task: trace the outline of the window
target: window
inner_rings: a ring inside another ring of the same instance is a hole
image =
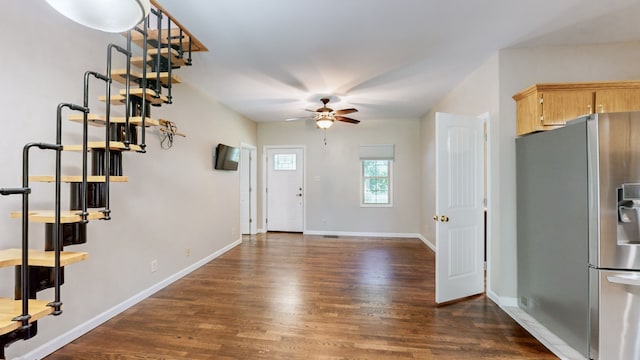
[[[362,183],[361,206],[391,206],[391,194],[392,196],[391,185],[392,161],[387,159],[385,160],[362,160]]]
[[[296,171],[296,153],[293,154],[274,154],[274,170],[287,170],[292,171],[290,170]]]

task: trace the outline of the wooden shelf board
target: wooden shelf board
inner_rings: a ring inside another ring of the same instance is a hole
[[[196,39],[192,37],[191,52],[205,52],[209,50]],[[132,33],[132,42],[141,47],[142,49],[144,42],[144,35],[134,30]],[[183,29],[182,49],[186,53],[189,49],[189,43],[190,35]],[[158,29],[148,29],[148,40],[152,40],[157,42],[158,34]],[[162,29],[162,35],[161,43],[164,45],[168,44],[166,37],[167,29]],[[179,36],[179,28],[171,28],[171,37],[175,37]],[[177,47],[181,44],[179,39],[171,39],[171,45]],[[126,37],[126,32],[122,34]],[[150,43],[148,47],[152,47]]]
[[[110,98],[110,104],[113,105],[124,105],[125,100],[126,100],[124,96],[118,95],[112,95]],[[106,102],[106,96],[103,95],[99,97],[99,101],[104,102]]]
[[[169,100],[167,96],[161,94],[159,98],[155,97],[156,93],[154,90],[146,88],[144,92],[142,88],[130,89],[130,96],[134,96],[142,98],[143,94],[145,95],[147,100],[152,104],[158,104],[167,103]],[[124,98],[127,90],[124,89],[120,91],[120,95]]]
[[[153,60],[152,59],[150,56],[147,56],[147,61],[144,61],[144,58],[141,56],[131,57],[131,64],[134,66],[141,68],[147,63]]]
[[[29,181],[36,182],[55,182],[55,176],[50,176],[29,176]],[[82,176],[62,176],[60,181],[67,183],[78,183],[82,182]],[[87,182],[92,183],[103,183],[107,181],[105,176],[87,176]],[[109,176],[110,182],[128,182],[128,176]]]
[[[180,58],[179,55],[180,55],[178,51],[174,49],[163,48],[159,50],[157,49],[149,49],[147,54],[146,61],[143,56],[137,56],[131,58],[131,64],[137,67],[141,68],[147,64],[154,61],[155,56],[159,53],[157,52],[160,51],[160,56],[164,58],[169,58],[169,55],[171,60],[171,65],[179,67],[187,65],[187,58],[184,57]]]
[[[22,314],[22,301],[5,298],[0,298],[0,334],[6,334],[18,329],[21,325],[21,323],[13,320],[12,319]],[[51,301],[39,300],[32,299],[34,300],[29,300],[29,312],[31,316],[30,322],[36,321],[52,313],[53,308],[46,305]]]
[[[180,53],[176,49],[170,48],[163,48],[161,49],[149,49],[147,54],[151,57],[156,57],[159,51],[161,56],[165,58],[170,58],[172,65],[179,66],[185,66],[187,63],[187,59],[184,57],[180,58]]]
[[[135,144],[130,144],[128,149],[126,148],[124,142],[110,141],[110,150],[123,151],[140,151],[143,149],[139,145]],[[89,150],[94,149],[105,149],[105,141],[94,141],[88,143]],[[82,151],[82,145],[64,145],[63,148],[64,151]]]
[[[35,211],[29,211],[29,220],[33,222],[44,223],[54,223],[55,221],[54,210],[43,210],[39,211]],[[72,223],[81,222],[82,220],[81,216],[78,214],[82,211],[78,210],[72,211],[61,211],[61,223]],[[104,218],[104,214],[99,211],[89,211],[89,215],[87,217],[88,220],[95,220]],[[22,218],[22,212],[20,211],[10,213],[11,218]]]
[[[144,93],[146,96],[147,101],[154,105],[156,105],[169,102],[168,97],[162,95],[158,98],[155,97],[155,91],[151,89],[145,89],[146,90]],[[126,89],[121,90],[119,95],[112,95],[110,101],[111,105],[124,105],[126,98]],[[130,89],[130,96],[143,97],[143,88],[138,88],[136,89]],[[99,96],[99,100],[106,103],[106,96]]]
[[[104,127],[106,123],[106,120],[104,116],[95,114],[89,114],[88,122],[90,125]],[[137,116],[135,117],[130,117],[129,120],[130,124],[133,124],[137,126],[141,126],[142,122],[142,116]],[[159,126],[160,124],[158,120],[146,117],[145,124],[146,127],[153,126]],[[83,119],[83,115],[70,115],[69,120],[82,123]],[[111,117],[110,123],[125,123],[125,117]]]
[[[105,121],[105,117],[101,115],[90,113],[89,113],[87,117],[87,121],[88,125],[96,126],[101,127],[99,126],[104,126]],[[81,123],[84,121],[84,115],[80,114],[74,114],[69,116],[69,120],[72,121],[76,122]]]
[[[111,75],[112,79],[120,83],[125,84],[126,82],[126,69],[114,69],[116,70],[112,70]],[[137,80],[142,78],[142,73],[137,71],[131,68],[130,73],[130,80],[133,81]]]
[[[168,85],[169,73],[167,72],[160,72],[160,82],[165,85]],[[173,84],[177,84],[182,83],[182,79],[172,71],[171,78],[171,83]],[[156,72],[148,72],[147,75],[147,79],[152,80],[152,81],[156,79]]]
[[[34,266],[38,266],[51,267],[55,266],[55,255],[54,251],[30,250],[28,252],[29,265]],[[0,250],[0,267],[7,267],[21,265],[22,263],[22,249],[12,248],[14,249],[8,249]],[[77,252],[61,251],[60,256],[60,265],[65,266],[88,259],[88,253],[84,252]]]
[[[117,69],[112,71],[112,79],[118,81],[119,83],[126,84],[126,69]],[[143,78],[143,73],[132,69],[130,72],[130,81],[137,81]],[[167,72],[160,72],[160,82],[164,85],[168,85],[169,73]],[[172,71],[171,78],[172,84],[177,84],[182,82],[182,79]],[[156,72],[150,71],[146,73],[146,78],[150,81],[155,81],[157,78]]]

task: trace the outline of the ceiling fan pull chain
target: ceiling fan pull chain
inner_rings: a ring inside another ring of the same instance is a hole
[[[325,147],[327,145],[326,136],[326,129],[327,128],[323,129],[324,139],[324,143]]]

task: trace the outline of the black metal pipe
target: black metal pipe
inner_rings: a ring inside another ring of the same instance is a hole
[[[127,33],[127,55],[126,68],[125,91],[125,135],[124,146],[128,149],[131,142],[129,128],[130,114],[130,82],[131,60],[131,33],[130,29]]]
[[[19,194],[30,193],[31,191],[31,189],[27,188],[0,188],[0,195],[12,195]]]
[[[148,27],[149,15],[144,19],[143,28],[143,59],[145,59],[145,63],[143,67],[142,77],[143,77],[141,85],[143,94],[141,102],[142,102],[142,108],[141,115],[142,119],[141,126],[142,135],[141,136],[141,152],[146,152],[146,116],[148,116],[146,108],[146,100],[147,78],[147,71],[146,60],[148,49]]]
[[[29,211],[29,182],[29,151],[33,146],[42,149],[49,149],[58,151],[62,150],[62,146],[58,144],[36,143],[28,143],[23,148],[23,167],[22,196],[22,244],[21,263],[21,280],[22,284],[21,299],[22,314],[12,319],[14,321],[20,321],[22,324],[20,329],[27,329],[32,325],[28,322],[31,318],[29,312],[29,273],[28,260],[29,238],[29,221],[28,217]]]
[[[60,284],[60,252],[61,214],[61,160],[62,138],[62,109],[67,106],[74,109],[74,106],[70,104],[59,104],[57,108],[56,144],[60,148],[56,150],[55,173],[55,206],[54,239],[54,282],[55,286],[54,295],[54,302],[47,305],[54,307],[53,308],[53,315],[58,315],[62,313],[61,309]],[[85,107],[84,110],[84,118],[86,118],[89,109]]]
[[[171,52],[173,49],[171,45],[171,18],[167,16],[167,37],[168,49],[167,47],[168,53],[168,86],[167,84],[168,92],[167,96],[168,98],[167,104],[172,104],[172,78],[171,80],[172,72],[172,62],[171,60],[172,56]]]
[[[88,206],[86,196],[88,186],[87,182],[88,172],[88,117],[89,113],[88,109],[89,97],[89,79],[91,75],[98,79],[108,82],[109,78],[106,76],[93,71],[87,71],[84,75],[84,99],[83,106],[88,110],[83,113],[83,120],[82,165],[82,193],[81,197],[82,207],[81,209],[82,223],[88,223],[87,217],[88,215]]]
[[[62,111],[65,107],[75,111],[83,111],[85,119],[89,112],[89,108],[85,106],[81,106],[69,103],[62,103],[57,106],[56,144],[55,148],[48,146],[51,144],[42,144],[38,147],[42,149],[53,149],[56,151],[55,172],[55,199],[54,222],[54,259],[54,266],[55,300],[48,305],[54,308],[53,315],[60,315],[62,312],[61,308],[60,283],[60,252],[61,218],[61,155],[63,147],[62,144]],[[27,265],[23,263],[23,267]],[[84,136],[86,137],[86,132]]]
[[[189,39],[188,48],[188,58],[186,64],[187,66],[191,66],[192,64],[192,40],[190,35]]]
[[[28,177],[27,180],[23,180],[23,188],[4,188],[0,189],[0,195],[8,195],[21,194],[22,196],[23,207],[22,218],[22,259],[23,269],[21,272],[21,279],[23,282],[22,291],[22,295],[25,295],[25,287],[29,284],[24,282],[24,279],[28,279],[28,274],[27,270],[24,270],[24,264],[28,262],[28,258],[26,249],[28,249],[28,196],[32,190],[28,186]],[[31,316],[29,315],[28,300],[23,297],[21,305],[22,305],[22,315],[17,316],[12,319],[14,321],[19,321],[22,323],[19,330],[23,331],[27,329],[32,325],[29,322]],[[3,340],[3,346],[14,341],[7,341],[6,344]],[[25,160],[23,157],[23,175],[25,168],[24,164]],[[28,154],[26,160],[28,164]],[[23,153],[28,151],[24,149]],[[27,287],[26,292],[29,292]],[[24,186],[26,182],[27,186]],[[1,349],[3,354],[3,349]]]
[[[108,80],[106,83],[106,99],[107,101],[105,115],[105,155],[106,159],[110,159],[110,124],[111,94],[112,75],[111,71],[112,65],[112,50],[115,49],[125,55],[130,57],[132,54],[125,49],[114,44],[109,44],[107,50],[107,72]],[[111,220],[110,213],[110,166],[109,162],[106,162],[105,181],[105,209],[103,210],[104,216],[104,220]]]
[[[157,25],[158,33],[157,42],[158,40],[156,58],[155,62],[156,72],[156,88],[155,97],[159,99],[162,93],[162,88],[160,80],[161,66],[162,34],[162,23],[161,25],[163,15],[161,10],[157,10]],[[170,52],[169,55],[170,58]]]
[[[179,42],[179,48],[178,50],[181,58],[184,58],[183,39],[184,39],[183,30],[180,26],[179,29],[179,34],[178,38]]]

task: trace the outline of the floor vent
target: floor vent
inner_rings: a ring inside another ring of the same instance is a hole
[[[323,235],[323,238],[331,238],[336,239],[339,237],[336,235]]]

